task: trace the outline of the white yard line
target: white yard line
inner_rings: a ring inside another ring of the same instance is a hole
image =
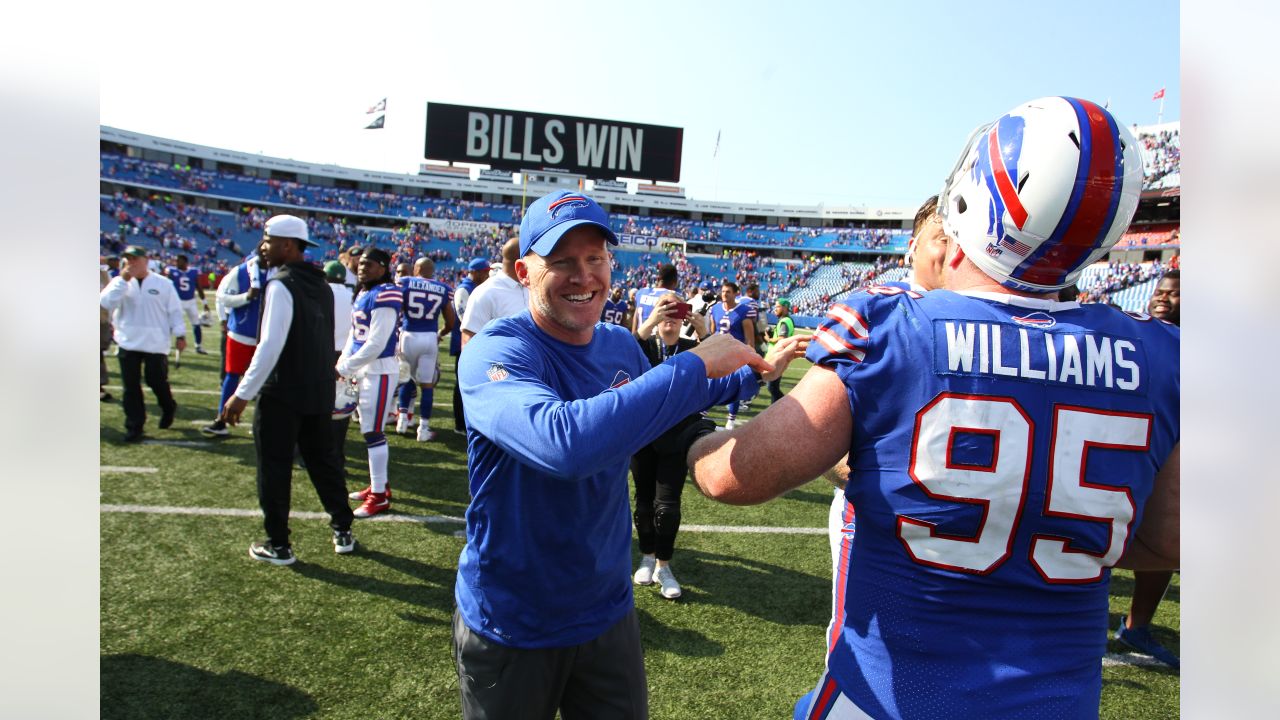
[[[178,394],[191,394],[219,396],[221,392],[217,390],[204,390],[187,388],[175,387],[171,386],[171,392]],[[108,391],[123,392],[122,386],[105,386]]]
[[[181,447],[209,447],[212,443],[204,441],[170,440],[148,439],[144,439],[141,444],[146,445],[157,445]]]
[[[104,504],[100,506],[101,512],[216,516],[249,517],[261,517],[261,511],[257,509],[190,507]],[[801,528],[758,526],[692,525],[682,525],[680,529],[696,532],[723,533],[823,535],[827,532],[826,528]],[[436,524],[441,523],[465,523],[464,518],[451,516],[392,513],[384,514],[360,522],[376,521]],[[296,512],[290,512],[293,518],[327,520],[329,514],[321,512]]]
[[[100,473],[137,473],[150,474],[158,472],[158,468],[152,467],[126,466],[100,466]]]
[[[1106,667],[1123,665],[1136,666],[1161,667],[1169,667],[1153,657],[1136,653],[1107,653],[1103,658],[1102,665]]]

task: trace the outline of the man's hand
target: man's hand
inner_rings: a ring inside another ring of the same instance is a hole
[[[800,336],[796,335],[783,339],[776,343],[771,351],[765,356],[765,360],[774,366],[774,371],[763,373],[763,379],[767,382],[771,382],[781,377],[792,360],[805,356],[810,340],[810,336]]]
[[[247,407],[248,401],[233,395],[228,400],[223,409],[222,416],[223,421],[233,426],[237,425],[245,408]]]
[[[119,277],[126,281],[133,279],[133,275],[129,270],[127,263],[123,263],[119,269]]]
[[[702,359],[706,368],[708,378],[712,379],[728,376],[746,364],[762,374],[774,373],[774,367],[751,348],[727,334],[716,334],[689,351]]]
[[[175,343],[176,349],[179,351],[185,350],[187,345],[184,337],[177,337]]]
[[[247,295],[249,301],[253,301],[259,296],[260,292],[259,288],[250,288]]]

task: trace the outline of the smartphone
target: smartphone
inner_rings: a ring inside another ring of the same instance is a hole
[[[690,314],[692,310],[692,305],[684,302],[675,303],[675,310],[669,314],[668,318],[682,320],[687,318]]]

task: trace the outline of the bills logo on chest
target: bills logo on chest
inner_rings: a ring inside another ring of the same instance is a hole
[[[610,386],[610,389],[618,388],[629,383],[631,379],[628,373],[620,370],[616,374]]]

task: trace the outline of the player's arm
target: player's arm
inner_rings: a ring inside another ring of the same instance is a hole
[[[255,397],[278,361],[290,329],[293,315],[293,299],[291,294],[280,282],[267,285],[262,313],[260,338],[248,367],[235,392],[223,408],[223,419],[233,425],[237,424],[248,401]]]
[[[451,302],[446,301],[444,304],[443,322],[437,337],[443,337],[449,334],[458,323],[458,317]]]
[[[176,347],[180,350],[185,349],[185,340],[186,330],[185,315],[175,287],[170,281],[167,290],[166,311],[168,316],[171,335],[176,338]]]
[[[1177,570],[1180,565],[1180,444],[1175,446],[1155,478],[1152,493],[1145,504],[1143,520],[1125,553],[1117,563],[1117,567],[1135,570]]]
[[[703,494],[718,501],[738,505],[759,504],[812,480],[832,468],[849,450],[853,418],[844,384],[834,371],[820,365],[814,365],[791,392],[765,410],[753,420],[730,431],[713,433],[703,437],[690,448],[688,459],[695,483]]]
[[[391,307],[376,307],[371,314],[369,331],[363,346],[354,353],[341,359],[336,368],[338,373],[345,377],[350,377],[377,358],[385,347],[395,329],[398,319],[396,310]]]
[[[680,354],[650,370],[637,344],[632,362],[622,364],[637,375],[626,383],[589,398],[565,401],[541,378],[546,372],[521,340],[490,333],[479,337],[459,359],[459,382],[468,414],[468,425],[524,464],[566,481],[589,476],[636,452],[688,415],[740,391],[742,382],[754,382],[750,372],[739,369],[748,363],[763,367],[763,359],[730,337]]]
[[[461,320],[461,346],[465,348],[467,344],[486,324],[490,315],[487,293],[472,293],[466,304],[466,309]]]
[[[246,306],[251,301],[250,291],[241,292],[239,285],[238,268],[232,268],[219,286],[216,300],[228,310]]]

